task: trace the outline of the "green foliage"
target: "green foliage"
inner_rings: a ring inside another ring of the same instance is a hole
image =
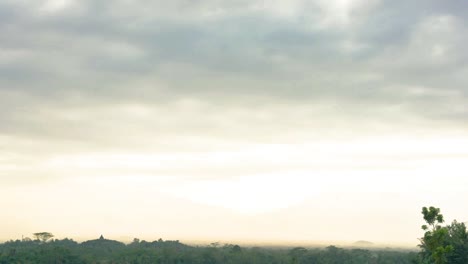
[[[453,249],[447,257],[448,263],[468,263],[468,237],[466,227],[464,223],[458,223],[455,219],[451,224],[447,226],[448,236],[446,242],[448,245],[452,246]]]
[[[280,248],[261,248],[257,247],[249,248],[230,244],[222,245],[218,243],[203,247],[189,246],[176,241],[165,241],[161,239],[151,242],[134,239],[132,243],[126,245],[117,241],[102,238],[84,242],[80,244],[70,239],[54,240],[44,243],[38,240],[34,241],[10,241],[0,245],[0,264],[9,263],[35,264],[56,263],[83,264],[87,263],[114,264],[221,264],[237,264],[241,263],[264,264],[336,264],[387,264],[394,263],[407,264],[411,263],[411,252],[386,251],[373,251],[361,249],[344,249],[333,246],[322,249],[318,248],[310,249],[299,247],[290,249]]]
[[[441,226],[444,220],[439,208],[431,207],[423,207],[422,212],[424,219],[428,225],[423,225],[422,228],[425,232],[423,237],[420,238],[421,244],[419,245],[422,249],[419,263],[426,263],[443,264],[447,263],[454,264],[464,264],[468,263],[468,238],[465,224],[453,221],[451,225]]]
[[[52,238],[53,237],[55,236],[51,233],[47,232],[37,232],[39,233],[34,233],[33,235],[36,239],[37,240],[38,240],[44,243],[48,240]]]

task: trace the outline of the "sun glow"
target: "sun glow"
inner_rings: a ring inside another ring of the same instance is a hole
[[[441,139],[405,139],[387,138],[381,139],[347,142],[319,142],[296,145],[247,145],[234,151],[215,151],[184,153],[151,153],[141,154],[97,153],[55,157],[42,163],[43,170],[63,172],[88,181],[92,177],[97,177],[101,183],[119,189],[122,183],[142,183],[139,189],[147,193],[156,188],[162,193],[201,204],[225,208],[248,214],[256,214],[295,206],[326,194],[340,193],[347,195],[368,195],[381,192],[392,192],[396,190],[412,191],[416,196],[427,190],[422,182],[436,183],[440,185],[450,185],[452,181],[466,182],[460,176],[468,169],[465,161],[467,156],[468,141],[461,138]],[[440,180],[443,175],[445,181]]]

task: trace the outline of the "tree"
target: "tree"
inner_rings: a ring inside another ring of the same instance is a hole
[[[468,234],[466,229],[466,225],[464,223],[460,223],[454,220],[451,224],[447,226],[448,234],[448,244],[452,245],[454,249],[448,256],[448,263],[459,264],[464,264],[468,263]]]
[[[420,239],[421,243],[419,246],[423,249],[423,261],[431,261],[436,264],[443,264],[448,263],[447,257],[451,251],[455,250],[453,246],[447,243],[449,232],[447,227],[442,227],[441,225],[444,221],[443,215],[440,213],[440,209],[432,206],[428,208],[424,206],[422,210],[423,217],[427,224],[422,226],[422,228],[425,232],[424,237]]]
[[[296,263],[300,263],[300,259],[307,253],[307,250],[305,248],[301,247],[295,247],[289,251],[289,254],[291,258],[291,263],[295,264]]]
[[[428,208],[423,206],[422,210],[422,213],[425,221],[432,227],[432,231],[433,231],[440,227],[438,224],[444,223],[444,219],[442,214],[440,214],[440,209],[432,206]],[[426,231],[429,227],[426,225],[422,225],[422,229]]]
[[[51,238],[55,236],[51,233],[47,232],[40,232],[38,233],[34,233],[33,236],[37,239],[35,240],[39,240],[44,243]]]

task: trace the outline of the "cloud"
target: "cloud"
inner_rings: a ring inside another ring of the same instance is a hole
[[[382,231],[381,221],[405,214],[404,223],[417,223],[419,218],[411,213],[428,204],[438,204],[455,212],[467,202],[464,192],[468,143],[468,54],[464,48],[468,38],[468,5],[462,1],[419,0],[410,2],[381,0],[250,1],[198,0],[151,1],[59,0],[42,1],[22,0],[0,0],[0,166],[0,184],[5,190],[0,196],[9,217],[7,235],[48,226],[66,234],[79,215],[90,216],[80,232],[92,236],[88,231],[102,229],[116,235],[120,229],[148,236],[147,226],[153,226],[152,232],[178,237],[216,237],[212,224],[232,238],[287,239],[355,239],[356,235],[368,234],[371,239],[414,240],[418,235],[404,228],[401,220],[394,219],[398,226]],[[359,225],[349,234],[350,228],[340,220],[344,213]],[[60,225],[50,211],[60,211]],[[109,228],[107,219],[121,219]]]
[[[5,33],[0,35],[0,122],[1,146],[14,156],[27,157],[42,165],[61,156],[76,156],[115,152],[136,155],[208,150],[214,153],[267,144],[293,144],[374,137],[466,136],[468,122],[467,53],[462,50],[467,39],[467,19],[463,12],[467,6],[458,2],[416,1],[409,3],[389,1],[272,1],[267,4],[263,1],[129,1],[3,1],[0,5],[0,29]],[[3,175],[14,174],[10,167],[25,163],[15,159],[7,159]],[[216,174],[218,169],[203,168],[199,174]],[[43,167],[44,176],[61,174]],[[238,175],[252,171],[240,169]],[[23,171],[13,175],[27,174]]]

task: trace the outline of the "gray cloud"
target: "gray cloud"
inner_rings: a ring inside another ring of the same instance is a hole
[[[124,0],[2,0],[0,6],[0,197],[10,221],[0,233],[11,238],[30,230],[64,230],[85,214],[89,220],[79,232],[104,229],[114,232],[141,232],[126,228],[156,226],[155,235],[173,229],[177,239],[194,236],[216,237],[212,227],[197,228],[183,219],[216,217],[219,229],[241,223],[229,237],[242,239],[252,237],[274,239],[328,238],[345,239],[342,232],[319,232],[309,225],[318,215],[334,230],[344,229],[339,217],[345,212],[361,225],[354,233],[367,234],[365,230],[382,230],[380,223],[390,214],[396,216],[407,215],[405,223],[421,221],[412,213],[443,195],[445,204],[439,205],[458,213],[468,198],[465,193],[468,151],[468,53],[465,48],[468,37],[468,4],[462,0],[449,1],[429,0],[403,1],[377,0],[328,1],[322,0],[243,0],[237,1],[215,0],[132,1]],[[418,235],[399,227],[388,234],[374,232],[368,237],[414,240]],[[259,212],[283,208],[287,209],[250,218],[241,217],[230,210]],[[108,218],[122,219],[122,225],[108,226]],[[70,209],[58,219],[51,211]],[[220,212],[211,206],[229,208],[229,214]],[[253,222],[263,226],[254,233]],[[267,219],[280,219],[265,226]],[[300,219],[294,225],[284,226],[295,219]],[[205,210],[198,203],[210,206]]]
[[[76,144],[130,147],[138,144],[143,136],[155,135],[156,146],[191,135],[208,138],[261,141],[265,137],[271,142],[285,140],[288,130],[301,131],[300,134],[328,135],[351,129],[350,134],[377,133],[376,126],[392,131],[391,126],[431,127],[442,124],[466,132],[468,96],[467,54],[463,49],[467,34],[466,4],[461,2],[419,1],[407,2],[383,1],[360,3],[343,13],[342,17],[320,2],[292,1],[289,5],[279,1],[263,6],[260,1],[242,1],[234,3],[207,1],[144,1],[130,4],[126,1],[71,1],[69,6],[53,8],[34,1],[5,1],[1,3],[0,74],[1,134],[56,141],[71,140]],[[152,115],[138,117],[139,113],[127,112],[127,104],[147,107]],[[188,99],[198,103],[182,107],[180,103]],[[82,119],[67,117],[67,113],[82,115]]]

